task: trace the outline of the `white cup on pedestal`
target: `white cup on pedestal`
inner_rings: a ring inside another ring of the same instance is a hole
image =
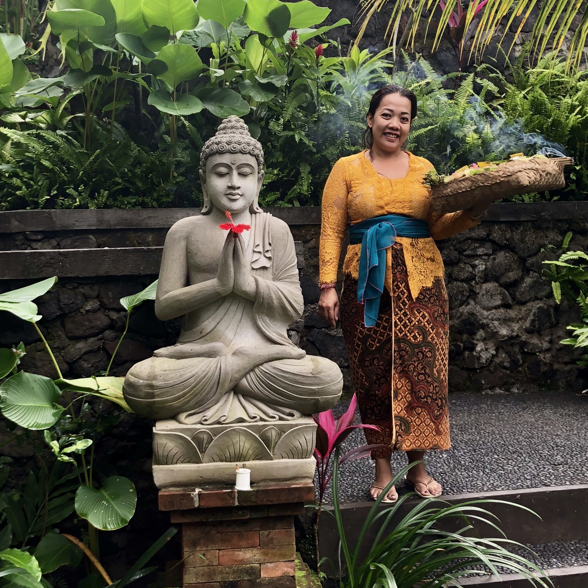
[[[247,491],[251,490],[250,481],[250,474],[251,470],[247,468],[238,468],[236,471],[236,478],[235,489],[239,491]]]

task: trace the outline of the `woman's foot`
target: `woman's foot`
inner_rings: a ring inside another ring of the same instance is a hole
[[[411,486],[418,495],[424,498],[428,498],[440,496],[443,491],[442,486],[427,473],[423,460],[425,453],[424,451],[408,451],[407,456],[410,464],[414,464],[408,472],[405,478],[406,482]]]
[[[370,490],[370,495],[373,500],[377,500],[384,489],[392,480],[393,476],[390,463],[390,457],[384,458],[376,458],[375,460],[376,470],[375,481]],[[394,486],[391,486],[382,502],[387,503],[392,503],[398,501],[398,495]]]
[[[443,490],[440,484],[430,476],[427,473],[424,478],[420,479],[410,476],[410,472],[408,473],[405,479],[409,486],[411,486],[418,495],[424,498],[437,497],[441,495]]]
[[[386,495],[381,502],[384,503],[389,504],[397,502],[398,498],[398,495],[394,486],[392,486],[388,491]],[[370,495],[373,501],[378,499],[385,487],[386,486],[380,486],[374,483],[370,489]]]

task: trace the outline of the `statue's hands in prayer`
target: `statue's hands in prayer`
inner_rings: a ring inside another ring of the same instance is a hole
[[[237,233],[233,239],[235,243],[234,248],[234,272],[235,276],[234,287],[234,292],[239,295],[251,300],[255,300],[257,292],[256,282],[251,273],[250,261],[247,259],[245,243],[243,237]]]
[[[217,288],[221,296],[226,296],[231,293],[234,289],[235,276],[234,259],[235,240],[229,230],[229,232],[222,251],[216,279],[217,283]]]
[[[319,314],[330,326],[334,328],[339,315],[339,300],[335,288],[322,289],[318,305],[319,310]]]

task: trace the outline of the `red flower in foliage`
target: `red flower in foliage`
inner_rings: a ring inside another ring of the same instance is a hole
[[[234,235],[243,233],[243,231],[250,230],[250,225],[244,224],[234,225],[232,217],[230,211],[225,211],[225,214],[230,221],[230,223],[223,223],[218,226],[223,230],[230,230]]]
[[[299,38],[298,32],[295,30],[293,30],[290,37],[289,41],[289,45],[293,48],[296,48]]]
[[[377,426],[364,424],[353,425],[357,404],[356,395],[354,394],[347,410],[340,418],[335,419],[331,409],[320,413],[317,418],[312,416],[317,425],[316,446],[314,453],[317,463],[317,467],[319,487],[319,503],[322,504],[323,497],[332,475],[329,471],[330,462],[336,448],[340,446],[354,429],[368,429],[379,430]],[[366,445],[349,450],[340,459],[340,465],[348,461],[369,456],[372,450],[379,449],[383,445]]]
[[[323,55],[323,48],[322,44],[321,44],[317,46],[315,50],[315,55],[317,59],[321,56]]]

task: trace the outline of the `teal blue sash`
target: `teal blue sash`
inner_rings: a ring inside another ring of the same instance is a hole
[[[366,327],[375,326],[378,317],[380,300],[384,288],[386,265],[386,250],[394,244],[396,237],[423,238],[431,237],[430,232],[426,221],[396,214],[392,214],[372,218],[350,226],[350,244],[361,244],[357,298],[358,302],[364,304],[364,322]]]

